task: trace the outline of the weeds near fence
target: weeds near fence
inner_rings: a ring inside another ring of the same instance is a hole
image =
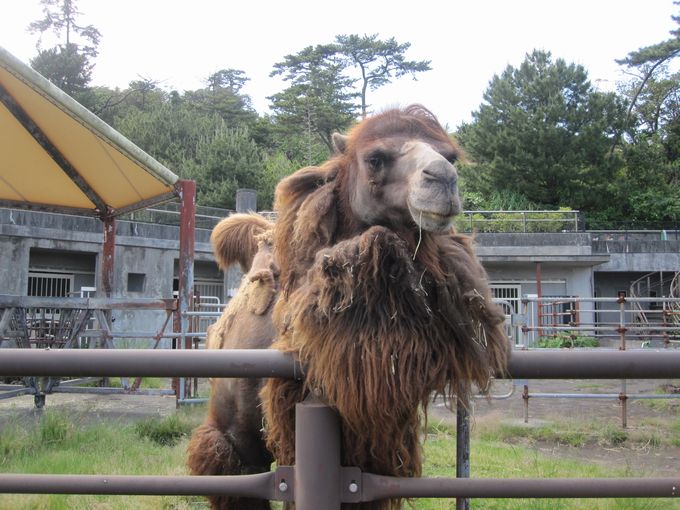
[[[189,431],[200,423],[205,412],[205,407],[182,409],[176,414],[136,422],[87,423],[84,415],[65,414],[46,409],[33,426],[15,422],[0,428],[0,472],[45,473],[159,475],[186,475],[184,464]],[[551,432],[545,426],[535,429],[498,425],[473,428],[471,475],[477,477],[584,477],[634,476],[624,469],[608,469],[577,461],[544,456],[519,442],[517,436],[577,444],[594,440],[593,431],[598,424],[593,423],[589,429],[568,428]],[[0,495],[0,507],[21,510],[48,508],[52,510],[82,510],[101,507],[110,510],[139,509],[208,510],[204,497],[148,496],[26,495]],[[669,500],[553,500],[480,500],[471,501],[472,510],[561,510],[645,510],[680,509],[680,502]],[[455,426],[431,420],[426,431],[424,476],[455,476]],[[454,510],[454,500],[423,499],[412,502],[414,510]],[[630,438],[612,426],[600,425],[600,439],[612,445],[630,442]],[[680,419],[672,427],[673,433],[680,435]]]
[[[542,455],[534,450],[515,444],[507,444],[501,439],[511,431],[507,427],[498,435],[493,437],[487,428],[487,439],[473,439],[471,446],[471,476],[479,478],[486,477],[530,477],[534,478],[640,476],[625,468],[612,470],[574,460],[558,459]],[[652,510],[665,510],[680,509],[680,502],[675,500],[611,499],[546,499],[542,500],[516,499],[473,499],[470,505],[471,510]],[[424,476],[455,476],[455,468],[452,464],[455,454],[455,430],[449,427],[436,424],[430,426],[425,444],[425,469]],[[416,500],[414,508],[418,510],[455,510],[455,502],[451,500],[432,500]],[[549,435],[545,430],[538,433]]]
[[[144,420],[135,424],[135,431],[140,437],[148,439],[160,446],[172,446],[178,443],[181,439],[189,436],[195,425],[180,414],[175,414],[163,418],[159,420],[153,418]]]
[[[570,422],[526,426],[521,424],[503,423],[491,425],[480,423],[474,433],[477,438],[483,441],[530,445],[539,442],[568,446],[578,448],[590,446],[598,446],[608,448],[626,447],[635,449],[650,448],[659,448],[665,446],[680,446],[680,420],[671,425],[649,421],[633,429],[622,429],[619,425],[611,423],[591,422],[578,423]]]

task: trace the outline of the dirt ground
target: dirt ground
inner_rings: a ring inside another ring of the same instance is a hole
[[[610,393],[618,394],[621,389],[621,381],[529,381],[529,423],[524,423],[523,382],[499,381],[491,392],[504,398],[474,399],[472,416],[473,436],[476,428],[501,423],[524,427],[549,426],[563,427],[588,425],[595,428],[608,426],[621,427],[621,406],[617,398],[599,399],[573,398],[542,398],[537,393],[572,393],[577,394]],[[523,441],[522,444],[545,455],[583,460],[598,464],[627,468],[632,476],[677,476],[680,471],[680,447],[628,441],[621,447],[603,446],[592,440],[580,448],[546,441]],[[65,394],[56,393],[47,396],[46,408],[59,410],[70,414],[81,423],[100,421],[111,423],[135,421],[153,416],[164,416],[176,412],[174,396]],[[643,401],[630,399],[627,408],[627,432],[632,436],[637,432],[658,430],[660,435],[668,435],[673,429],[676,436],[680,421],[680,407],[660,406],[658,410]],[[0,401],[0,429],[10,421],[29,425],[39,419],[41,411],[34,408],[33,397],[28,395]],[[627,381],[628,394],[654,394],[661,385],[670,381]],[[430,423],[441,421],[455,425],[455,415],[438,400],[430,407]]]

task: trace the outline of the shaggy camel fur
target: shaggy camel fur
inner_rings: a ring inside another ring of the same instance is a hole
[[[249,348],[268,348],[275,334],[270,315],[272,304],[276,295],[278,271],[273,261],[271,245],[271,224],[259,216],[233,215],[218,223],[211,236],[217,262],[223,270],[237,261],[246,272],[236,297],[231,300],[218,321],[208,328],[207,349]],[[269,471],[273,458],[262,441],[262,413],[257,405],[258,397],[263,381],[252,379],[211,379],[211,396],[208,415],[203,424],[194,431],[188,449],[188,466],[192,474],[213,475],[249,474]],[[268,501],[251,499],[211,496],[212,508],[266,510],[270,508]]]
[[[450,399],[458,392],[468,392],[473,384],[485,390],[492,374],[504,369],[510,347],[503,330],[503,312],[492,302],[485,272],[474,253],[470,238],[454,233],[451,222],[460,209],[454,163],[460,152],[430,112],[418,105],[401,110],[396,108],[362,121],[345,137],[334,137],[339,153],[322,166],[302,169],[278,184],[276,196],[278,219],[273,230],[273,258],[280,273],[272,316],[276,340],[271,347],[293,353],[306,368],[305,381],[267,379],[260,394],[264,414],[266,446],[280,465],[294,465],[294,408],[310,391],[320,396],[340,414],[343,433],[343,465],[360,467],[364,471],[393,476],[420,476],[422,463],[420,441],[421,423],[433,394],[441,394]],[[365,509],[401,509],[398,499],[344,506]],[[195,448],[194,457],[211,456],[210,449]],[[213,405],[210,416],[221,411]],[[215,401],[227,397],[212,395]]]

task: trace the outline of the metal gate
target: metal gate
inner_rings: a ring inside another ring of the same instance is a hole
[[[521,285],[517,284],[506,284],[490,283],[490,287],[494,301],[502,307],[506,317],[506,332],[516,346],[521,337],[519,327],[512,324],[512,317],[520,313],[521,289]]]

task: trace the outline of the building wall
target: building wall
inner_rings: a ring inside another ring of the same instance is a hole
[[[16,295],[24,295],[26,291],[28,282],[28,274],[27,267],[24,271],[24,264],[28,264],[31,242],[24,238],[16,237],[0,236],[0,293]]]
[[[27,295],[29,270],[63,271],[74,274],[74,292],[83,287],[99,287],[101,254],[103,241],[102,226],[98,220],[64,215],[0,209],[0,294]],[[179,257],[179,230],[176,226],[147,224],[117,221],[112,297],[173,298],[174,261]],[[162,311],[116,310],[111,313],[116,331],[155,333],[162,328],[166,320],[166,313]],[[202,271],[223,279],[214,262],[209,242],[209,231],[196,230],[195,266],[213,266],[213,270]],[[153,341],[140,339],[120,339],[115,341],[120,347],[147,346]],[[143,277],[143,288],[133,285]],[[161,344],[166,347],[170,341],[165,339]],[[172,330],[171,319],[166,330]]]
[[[593,238],[589,233],[505,234],[480,234],[476,236],[476,250],[486,269],[492,284],[518,286],[520,295],[537,294],[536,266],[541,265],[542,296],[616,296],[617,292],[630,286],[630,282],[644,272],[657,271],[680,271],[680,241]],[[101,223],[97,219],[16,210],[0,209],[0,294],[26,295],[29,269],[62,269],[78,275],[75,281],[75,291],[81,286],[98,286],[103,235]],[[171,298],[176,287],[179,228],[175,226],[123,221],[117,221],[116,228],[115,266],[113,288],[113,297]],[[236,267],[224,274],[216,267],[209,242],[210,230],[196,229],[195,281],[223,283],[223,302],[238,288],[242,274]],[[115,312],[116,329],[147,331],[159,329],[165,320],[165,313]],[[585,302],[581,306],[581,321],[594,322],[596,313],[605,318],[606,308]]]

